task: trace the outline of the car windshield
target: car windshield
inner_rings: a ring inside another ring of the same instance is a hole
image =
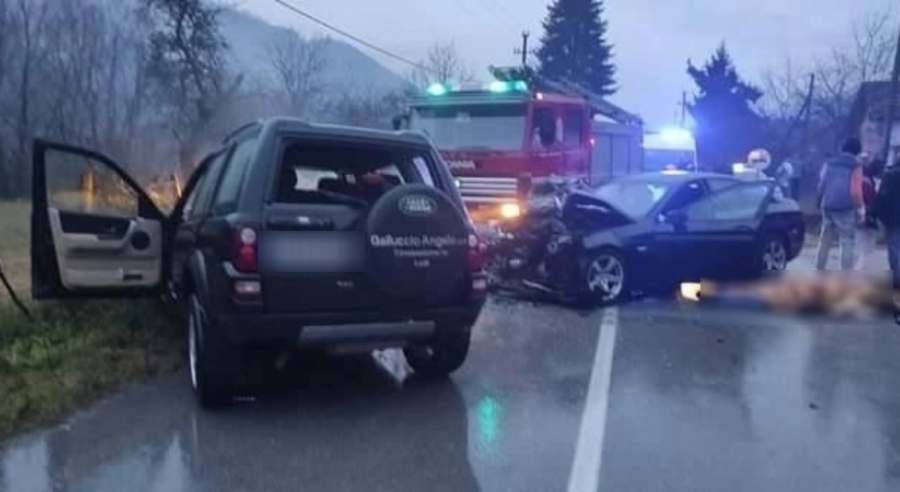
[[[522,104],[482,104],[478,105],[422,107],[414,108],[412,116],[411,127],[428,135],[441,150],[480,150],[513,151],[522,149],[525,135],[526,115],[526,106]]]
[[[665,183],[630,180],[619,180],[604,185],[594,190],[594,195],[620,210],[633,219],[643,218],[665,197],[671,185]]]

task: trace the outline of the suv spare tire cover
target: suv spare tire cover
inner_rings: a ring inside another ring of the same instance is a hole
[[[450,302],[459,299],[465,278],[468,253],[468,221],[450,197],[436,188],[418,184],[396,186],[374,204],[367,219],[366,242],[366,268],[373,282],[387,295],[396,299],[431,303]]]

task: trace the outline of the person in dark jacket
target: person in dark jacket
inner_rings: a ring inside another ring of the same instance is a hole
[[[861,142],[855,138],[849,138],[842,148],[842,152],[824,164],[820,178],[819,189],[819,201],[822,211],[822,227],[817,260],[817,270],[826,270],[830,252],[836,238],[840,240],[842,270],[852,270],[855,265],[855,253],[856,230],[859,219],[859,210],[863,207],[862,184],[863,176],[859,156],[862,150]]]
[[[863,218],[857,233],[858,237],[857,254],[858,258],[856,268],[858,270],[865,270],[867,260],[876,249],[876,238],[879,228],[875,210],[876,193],[885,167],[884,161],[879,159],[873,159],[871,155],[864,153],[861,157],[863,168],[862,193],[863,199]]]
[[[884,174],[875,201],[875,215],[885,229],[888,254],[889,265],[893,275],[894,289],[900,289],[900,158]]]

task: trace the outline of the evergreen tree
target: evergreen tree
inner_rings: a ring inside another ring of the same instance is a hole
[[[537,55],[540,62],[540,72],[542,76],[556,80],[566,80],[577,83],[598,94],[606,96],[615,93],[615,67],[612,61],[612,45],[607,42],[607,22],[603,19],[604,9],[602,0],[555,0],[548,8],[548,15],[544,23],[545,32]]]
[[[696,125],[700,164],[707,169],[722,170],[730,169],[731,164],[745,161],[747,154],[762,140],[762,120],[753,107],[763,94],[759,89],[743,81],[739,75],[724,42],[702,68],[695,67],[692,62],[688,61],[688,73],[697,85],[700,92],[688,107]]]

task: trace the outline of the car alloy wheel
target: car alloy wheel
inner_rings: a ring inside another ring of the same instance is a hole
[[[610,253],[601,253],[592,259],[588,266],[586,278],[587,288],[592,297],[602,302],[606,303],[616,301],[622,296],[625,286],[625,269],[623,264],[617,255]]]
[[[788,254],[785,246],[783,242],[777,239],[771,239],[766,242],[763,250],[762,265],[764,271],[771,272],[780,272],[786,269],[788,261]]]
[[[207,326],[208,322],[202,303],[196,295],[190,295],[188,302],[187,324],[189,373],[193,391],[202,407],[207,408],[216,408],[228,404],[231,399],[230,381],[225,373],[210,371],[210,362],[217,360],[210,357],[221,357],[222,352],[212,352],[208,344],[209,339],[205,337],[213,333]],[[223,364],[219,362],[219,368]]]
[[[198,336],[200,317],[198,302],[192,297],[190,300],[191,303],[188,322],[188,346],[189,368],[192,387],[196,390],[198,386],[197,368],[198,360]]]

